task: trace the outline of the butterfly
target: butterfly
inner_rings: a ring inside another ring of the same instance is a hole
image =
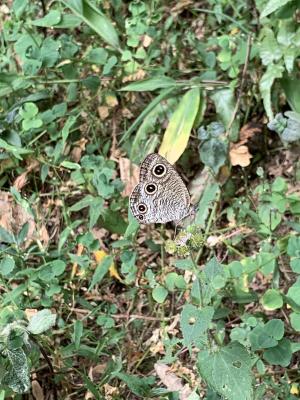
[[[165,158],[158,154],[152,153],[145,158],[140,167],[139,184],[133,190],[130,196],[130,207],[133,215],[139,222],[144,224],[157,223],[166,223],[174,220],[176,224],[194,211],[194,207],[191,203],[190,195],[186,186],[182,179],[175,169]]]

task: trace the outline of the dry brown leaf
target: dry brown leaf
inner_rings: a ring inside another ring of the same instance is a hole
[[[249,122],[241,128],[239,138],[239,145],[245,144],[250,138],[259,133],[261,133],[262,129],[262,125],[254,122]]]
[[[133,74],[127,76],[122,79],[123,84],[124,83],[128,82],[141,80],[145,78],[146,74],[147,73],[143,70],[141,69],[139,70]]]
[[[43,390],[38,381],[37,380],[33,380],[32,383],[32,394],[35,400],[44,400],[44,395]]]
[[[98,109],[98,113],[100,117],[101,120],[105,120],[109,115],[109,107],[105,106],[99,106]]]
[[[111,94],[110,94],[106,96],[105,99],[106,104],[111,108],[112,108],[118,105],[118,100],[116,96]]]
[[[251,158],[253,157],[250,153],[248,148],[246,145],[242,145],[234,144],[231,148],[229,153],[232,166],[241,165],[239,166],[245,167],[249,165],[250,163]]]
[[[139,167],[138,167],[132,163],[129,159],[122,157],[119,158],[120,177],[125,186],[123,192],[120,194],[124,197],[129,196],[131,193],[134,187],[138,184],[139,180]]]
[[[184,11],[189,5],[193,4],[193,0],[179,0],[181,1],[177,1],[175,6],[171,8],[171,13],[177,15]]]
[[[25,309],[25,314],[28,320],[29,320],[39,311],[36,309]]]
[[[123,108],[122,110],[122,114],[124,118],[128,119],[132,119],[133,117],[133,113],[127,108]]]
[[[188,384],[184,385],[182,384],[182,380],[173,372],[172,371],[170,367],[165,364],[157,363],[155,363],[154,366],[156,373],[162,382],[166,387],[168,390],[173,391],[178,391],[179,393],[179,399],[182,400],[187,400],[192,391]]]
[[[26,239],[25,246],[28,246],[33,240],[38,240],[44,243],[44,245],[47,245],[49,241],[48,233],[46,229],[41,223],[37,226],[33,217],[31,214],[18,204],[15,203],[11,194],[0,190],[0,226],[9,232],[17,235],[25,223],[28,223],[28,233]],[[38,216],[38,210],[35,210],[37,214]],[[40,217],[39,220],[43,220]]]
[[[142,42],[143,47],[147,48],[151,44],[153,40],[149,35],[145,34],[143,37]]]
[[[71,154],[71,160],[74,162],[79,162],[81,158],[82,153],[85,149],[86,147],[87,139],[86,138],[82,138],[77,142],[76,141],[75,146],[72,150],[70,156]]]
[[[26,185],[27,181],[27,175],[33,170],[38,168],[39,167],[39,163],[37,160],[31,159],[30,160],[24,172],[16,178],[13,184],[14,187],[19,191],[21,191],[24,186]]]

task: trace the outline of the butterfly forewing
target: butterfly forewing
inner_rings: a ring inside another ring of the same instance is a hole
[[[190,195],[183,181],[177,172],[168,161],[158,154],[150,154],[145,159],[141,165],[140,170],[140,183],[134,189],[130,197],[130,204],[131,210],[136,219],[141,223],[164,223],[179,220],[183,218],[189,213],[190,207]]]

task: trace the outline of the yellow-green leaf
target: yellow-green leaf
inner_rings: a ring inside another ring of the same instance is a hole
[[[172,164],[176,162],[182,154],[186,148],[193,125],[199,108],[200,100],[200,88],[195,88],[188,91],[183,97],[171,118],[163,138],[163,140],[159,150],[159,154],[166,158]]]

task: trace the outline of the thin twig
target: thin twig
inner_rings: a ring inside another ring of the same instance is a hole
[[[55,381],[55,372],[53,368],[52,363],[45,350],[44,349],[36,339],[31,335],[30,336],[31,340],[37,345],[43,356],[45,360],[48,365],[50,371],[52,383],[53,395],[54,400],[58,400],[58,396],[57,389]]]
[[[238,112],[242,96],[245,83],[246,79],[245,80],[246,77],[249,61],[250,56],[251,48],[252,35],[250,34],[248,35],[247,44],[247,48],[244,66],[243,68],[241,82],[240,84],[238,96],[234,111],[233,111],[231,120],[227,128],[227,133],[228,135],[230,131],[236,117],[237,112]]]

